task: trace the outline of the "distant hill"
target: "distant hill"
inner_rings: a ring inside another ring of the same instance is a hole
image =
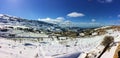
[[[14,25],[19,26],[17,25],[22,26],[24,26],[32,28],[40,29],[44,29],[51,28],[60,27],[58,25],[54,24],[41,21],[35,20],[31,20],[25,19],[18,17],[12,16],[10,15],[0,14],[0,24],[3,25],[11,25],[12,27],[12,25],[16,26]]]

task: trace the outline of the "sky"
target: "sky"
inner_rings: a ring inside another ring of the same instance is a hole
[[[120,0],[0,0],[0,13],[3,14],[7,14],[20,17],[32,20],[36,20],[48,22],[53,23],[59,23],[66,24],[75,23],[79,25],[84,25],[82,26],[92,24],[92,25],[97,24],[109,24],[107,25],[117,24],[118,26],[120,19]]]

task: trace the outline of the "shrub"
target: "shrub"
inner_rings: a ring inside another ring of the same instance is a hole
[[[105,52],[106,50],[110,50],[111,47],[109,46],[113,41],[114,43],[114,38],[111,36],[105,36],[101,44],[104,46],[105,46],[105,47],[101,53],[97,58],[101,58],[101,57]]]
[[[15,34],[9,34],[10,37],[15,37],[17,35]]]
[[[5,32],[10,31],[7,29],[1,29],[0,31]]]
[[[112,43],[113,41],[114,43],[114,37],[110,36],[105,36],[101,44],[105,46],[106,46]]]
[[[38,58],[39,57],[38,52],[35,56],[35,58]]]

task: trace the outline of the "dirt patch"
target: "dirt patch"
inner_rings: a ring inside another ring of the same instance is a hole
[[[115,58],[120,58],[120,42],[115,52],[114,57]]]

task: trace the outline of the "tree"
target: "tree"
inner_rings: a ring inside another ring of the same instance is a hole
[[[101,44],[101,45],[105,46],[105,47],[102,52],[98,57],[99,58],[104,54],[102,53],[106,53],[105,52],[109,47],[110,49],[109,45],[114,42],[114,38],[111,36],[105,36]]]

